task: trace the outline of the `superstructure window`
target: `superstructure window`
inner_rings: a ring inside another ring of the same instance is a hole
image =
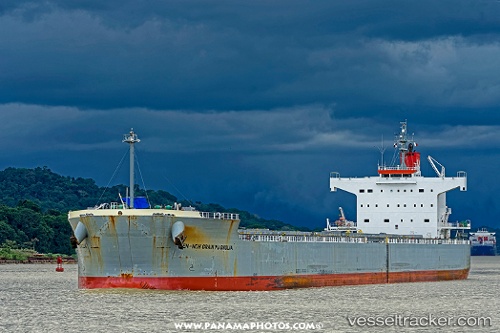
[[[395,225],[395,229],[398,229],[398,225]]]
[[[366,223],[369,223],[369,219],[364,219],[365,224]]]
[[[373,189],[368,189],[367,191],[368,193],[372,193],[373,191]]]
[[[424,189],[419,189],[419,193],[423,193],[424,191]]]
[[[389,219],[384,219],[385,224],[386,223],[389,223]]]
[[[424,219],[424,223],[425,222],[427,223],[431,221],[428,219]]]
[[[366,191],[363,189],[359,189],[359,193],[363,193]]]

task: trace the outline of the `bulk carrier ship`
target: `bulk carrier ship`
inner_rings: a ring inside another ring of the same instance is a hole
[[[470,229],[470,222],[453,223],[447,222],[452,210],[446,206],[446,192],[456,188],[466,192],[467,180],[465,172],[460,172],[454,177],[446,177],[443,167],[429,156],[429,160],[438,177],[423,177],[420,171],[420,154],[415,150],[416,144],[407,133],[407,123],[402,121],[400,134],[396,136],[396,145],[399,156],[399,166],[378,166],[378,175],[364,178],[342,178],[336,171],[330,174],[330,187],[333,192],[341,189],[357,196],[357,222],[347,221],[343,218],[320,232],[280,231],[239,228],[239,215],[234,213],[197,211],[193,208],[179,206],[153,209],[134,198],[134,145],[140,141],[133,131],[125,135],[123,142],[130,144],[130,195],[127,200],[69,213],[68,218],[74,233],[72,239],[78,255],[78,283],[80,288],[135,288],[181,290],[274,290],[290,288],[466,279],[470,269],[470,245],[468,240],[451,237],[454,232]]]

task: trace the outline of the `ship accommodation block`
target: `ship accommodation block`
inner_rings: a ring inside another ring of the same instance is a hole
[[[357,211],[357,227],[364,233],[381,233],[405,235],[420,235],[427,238],[434,238],[438,237],[449,238],[449,229],[453,229],[448,221],[448,217],[451,213],[451,209],[446,206],[446,192],[458,188],[462,191],[467,191],[467,180],[465,172],[459,172],[456,177],[425,177],[413,174],[407,175],[384,175],[360,178],[341,178],[338,172],[332,172],[330,178],[330,188],[332,192],[340,189],[353,194],[357,197],[356,207]]]

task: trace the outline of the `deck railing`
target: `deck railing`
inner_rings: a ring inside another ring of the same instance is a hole
[[[260,242],[315,242],[350,243],[370,243],[375,242],[379,243],[400,244],[469,244],[469,240],[463,239],[437,239],[415,238],[406,238],[400,237],[396,238],[382,237],[356,236],[334,236],[294,234],[261,233],[261,234],[253,232],[249,233],[240,230],[239,236],[240,240]]]
[[[235,220],[239,220],[239,214],[233,213],[210,212],[200,212],[200,216],[203,218],[210,219],[220,219]]]
[[[398,171],[405,170],[414,171],[418,171],[418,168],[414,167],[407,167],[409,166],[404,167],[399,165],[395,166],[378,166],[378,170],[383,170]]]
[[[199,212],[202,218],[211,219],[220,219],[235,220],[239,220],[239,214],[234,213],[216,212]],[[114,210],[119,209],[126,209],[123,204],[116,202],[109,203],[104,203],[96,207],[90,207],[87,209],[97,209],[101,210],[106,209],[112,209]],[[187,211],[197,211],[192,207],[184,207],[181,209],[175,209],[173,210]],[[162,212],[161,208],[154,208],[161,212],[159,214]],[[165,210],[172,210],[168,208]]]

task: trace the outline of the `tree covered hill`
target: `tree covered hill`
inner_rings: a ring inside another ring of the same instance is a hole
[[[116,186],[105,191],[96,185],[94,180],[81,178],[65,177],[54,173],[46,167],[38,167],[33,169],[15,168],[8,168],[0,172],[0,202],[9,206],[15,206],[20,201],[25,200],[29,200],[37,204],[44,211],[51,209],[55,209],[63,212],[95,206],[101,197],[102,202],[111,201],[116,201],[117,197],[117,191],[122,188]]]
[[[77,210],[95,206],[100,203],[117,201],[119,193],[126,193],[126,185],[117,185],[107,189],[99,186],[91,179],[77,178],[58,175],[46,167],[39,167],[32,169],[10,167],[0,172],[0,245],[7,244],[11,247],[19,247],[32,248],[45,253],[56,253],[69,254],[74,253],[69,241],[72,231],[67,220],[67,211],[72,210]],[[199,202],[193,203],[176,199],[174,195],[162,190],[154,191],[141,189],[136,185],[135,191],[137,196],[147,196],[152,205],[171,205],[175,202],[179,202],[184,206],[192,205],[200,211],[215,212],[231,212],[240,214],[241,226],[251,228],[265,228],[281,230],[297,230],[297,227],[275,220],[267,220],[250,213],[233,208],[227,209],[217,204],[206,204]]]

